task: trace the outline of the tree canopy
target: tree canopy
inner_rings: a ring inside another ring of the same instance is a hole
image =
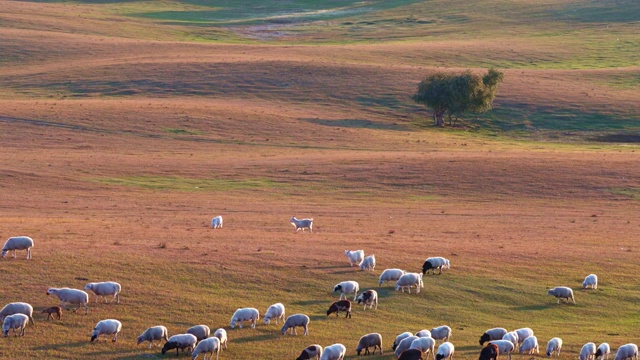
[[[449,118],[449,125],[453,119],[459,119],[465,112],[482,113],[488,111],[493,107],[493,101],[497,93],[497,88],[504,76],[502,72],[492,68],[483,77],[468,70],[460,75],[437,73],[429,76],[420,82],[417,92],[412,97],[414,101],[432,109],[433,113],[434,125],[439,126],[445,126],[445,117]]]

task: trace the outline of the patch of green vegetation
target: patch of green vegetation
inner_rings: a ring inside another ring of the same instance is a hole
[[[640,188],[636,187],[632,187],[630,188],[614,188],[609,191],[613,193],[614,194],[621,195],[629,197],[635,200],[640,200]]]
[[[192,130],[176,128],[166,128],[162,130],[164,131],[172,134],[183,135],[203,135],[206,133],[201,131],[196,130]]]
[[[283,187],[286,185],[267,179],[241,179],[237,180],[225,179],[202,179],[188,178],[173,176],[133,176],[121,178],[104,178],[93,180],[101,183],[111,185],[134,187],[152,190],[181,191],[190,192],[206,192],[228,190],[250,190],[269,189]]]
[[[431,195],[417,195],[413,196],[409,196],[409,200],[416,201],[416,202],[431,201],[439,200],[440,198],[439,196]]]

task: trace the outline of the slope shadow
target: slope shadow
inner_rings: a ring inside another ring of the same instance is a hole
[[[369,120],[363,119],[339,119],[335,120],[325,119],[319,119],[301,118],[300,120],[319,125],[331,127],[358,128],[364,128],[384,130],[388,130],[405,131],[409,129],[406,126],[395,123],[387,123],[377,122]]]

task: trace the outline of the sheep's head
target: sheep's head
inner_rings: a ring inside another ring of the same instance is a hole
[[[162,355],[165,355],[167,351],[177,348],[179,345],[178,343],[174,341],[169,341],[171,342],[166,342],[161,351]]]
[[[56,290],[57,289],[51,288],[48,289],[46,294],[48,295],[53,294],[55,294]]]
[[[8,250],[4,249],[2,251],[1,257],[4,258],[8,252]]]
[[[333,290],[333,292],[337,292],[340,291],[341,293],[342,289],[342,285],[339,284],[335,286]]]

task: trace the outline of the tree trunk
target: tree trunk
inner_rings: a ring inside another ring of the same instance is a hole
[[[444,117],[444,112],[438,112],[434,111],[433,116],[434,122],[434,126],[445,126]]]

